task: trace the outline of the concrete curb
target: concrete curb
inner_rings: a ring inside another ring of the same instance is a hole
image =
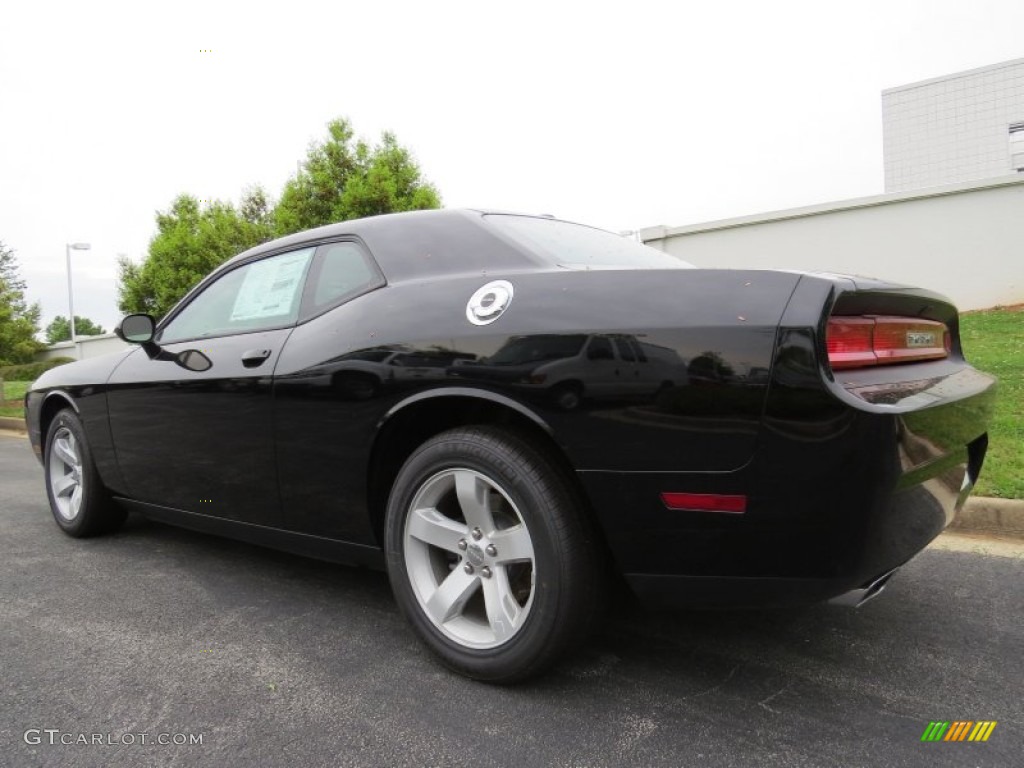
[[[970,497],[948,529],[957,532],[991,534],[1024,538],[1024,500],[1006,499],[987,497]],[[25,419],[9,417],[0,417],[0,430],[24,438],[27,434]]]
[[[11,417],[0,417],[0,430],[7,430],[19,432],[27,432],[26,422],[23,418]]]
[[[1024,537],[1024,501],[1020,500],[985,497],[973,497],[968,500],[955,519],[950,527],[952,531],[996,534],[1009,536]]]

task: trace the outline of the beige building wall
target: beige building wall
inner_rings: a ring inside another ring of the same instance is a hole
[[[909,193],[890,194],[682,227],[653,227],[640,231],[642,241],[703,268],[762,269],[777,268],[865,275],[934,290],[952,298],[962,311],[1024,302],[1024,173],[972,184],[953,185]]]
[[[1024,170],[1024,58],[884,90],[882,96],[885,192],[897,192],[996,177]]]
[[[86,359],[124,350],[131,346],[112,333],[94,336],[77,337],[75,346],[69,341],[51,345],[36,355],[36,361],[45,361],[60,357],[69,357],[77,359]]]

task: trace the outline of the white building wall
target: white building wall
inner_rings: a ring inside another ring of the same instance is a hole
[[[962,311],[1024,302],[1024,173],[978,184],[959,184],[922,192],[884,195],[677,228],[655,227],[640,231],[642,241],[703,268],[763,269],[777,268],[857,274],[930,289],[950,297]]]
[[[886,192],[896,192],[1002,176],[1018,170],[1012,161],[1010,125],[1024,122],[1024,59],[1012,61],[884,90],[882,96]]]
[[[70,357],[76,359],[86,359],[124,350],[131,346],[112,333],[102,335],[78,337],[74,346],[70,341],[57,343],[36,354],[36,361],[45,361],[60,357]]]

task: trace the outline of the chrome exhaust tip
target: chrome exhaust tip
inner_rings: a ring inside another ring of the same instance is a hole
[[[859,607],[879,595],[884,589],[888,582],[898,569],[893,569],[860,588],[854,589],[830,599],[829,604],[855,608]]]

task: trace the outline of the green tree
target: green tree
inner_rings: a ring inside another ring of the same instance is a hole
[[[279,203],[272,208],[264,191],[257,186],[246,191],[238,207],[217,200],[204,206],[195,198],[184,193],[174,200],[168,212],[157,212],[157,231],[144,262],[137,264],[123,257],[119,261],[119,308],[125,312],[144,312],[161,317],[204,276],[228,258],[270,238],[334,222],[378,214],[440,207],[440,198],[435,187],[421,178],[420,170],[408,150],[400,146],[393,134],[385,132],[378,145],[372,146],[362,140],[356,141],[349,121],[340,118],[328,124],[328,140],[311,146],[297,175],[286,183]]]
[[[709,350],[692,359],[688,366],[688,374],[697,380],[722,382],[730,380],[734,377],[734,369],[724,359],[720,353]]]
[[[287,182],[274,212],[275,233],[279,236],[326,224],[385,213],[437,208],[442,204],[435,187],[421,177],[420,170],[409,151],[398,144],[396,137],[388,132],[383,133],[379,145],[371,146],[361,139],[356,142],[351,125],[346,119],[340,118],[328,123],[328,137],[325,142],[312,145],[297,175]]]
[[[13,251],[0,242],[0,365],[17,364],[30,362],[41,345],[34,337],[39,330],[40,308],[38,302],[28,306],[24,296],[25,284],[20,275],[17,262]]]
[[[140,265],[124,257],[120,259],[119,309],[125,313],[144,312],[159,317],[167,313],[182,296],[209,272],[229,258],[272,237],[272,218],[265,192],[258,186],[246,191],[237,209],[230,202],[216,201],[203,205],[194,197],[183,193],[176,198],[168,211],[156,213],[157,233],[150,243],[148,255]]]
[[[53,344],[71,339],[71,331],[67,316],[57,315],[45,329],[46,343]],[[98,335],[107,333],[102,327],[87,318],[75,315],[75,337]]]

